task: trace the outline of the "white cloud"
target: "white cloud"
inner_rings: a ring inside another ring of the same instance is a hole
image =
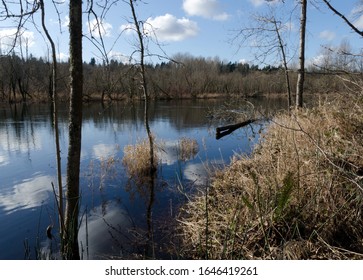
[[[186,13],[191,16],[199,16],[210,19],[217,20],[221,21],[226,20],[230,17],[229,16],[226,12],[222,12],[220,3],[216,0],[183,0],[183,8]]]
[[[14,28],[9,28],[11,29],[4,29],[0,30],[0,46],[3,51],[11,50],[11,48],[16,47],[22,46],[23,47],[27,46],[30,47],[34,45],[35,44],[34,33],[34,32],[21,29],[19,32],[18,29]]]
[[[363,29],[363,15],[361,15],[354,23],[355,27],[360,28],[358,29]]]
[[[239,63],[242,64],[250,63],[249,60],[248,60],[244,58],[243,58],[239,60]]]
[[[249,0],[252,4],[253,6],[258,7],[262,6],[264,4],[268,4],[266,3],[272,4],[277,3],[279,3],[277,2],[281,0],[272,0],[268,1],[264,0]]]
[[[285,23],[285,27],[287,31],[291,31],[291,32],[293,31],[297,31],[298,29],[295,24],[291,21]]]
[[[350,17],[355,17],[360,16],[363,12],[363,2],[360,1],[360,3],[357,3],[353,8],[350,13]]]
[[[337,35],[333,32],[328,30],[323,30],[325,31],[320,32],[319,36],[320,38],[328,41],[332,41],[336,36]]]
[[[181,41],[186,39],[197,35],[199,30],[197,23],[186,18],[179,19],[174,16],[170,14],[165,14],[165,15],[147,19],[144,25],[144,30],[145,34],[152,36],[156,35],[157,39],[161,41]]]
[[[113,51],[113,50],[109,52],[108,55],[109,58],[115,60],[124,64],[126,64],[130,63],[130,58],[124,54],[120,52],[116,51]]]
[[[265,0],[248,0],[254,5],[252,6],[258,7],[264,4]]]
[[[103,20],[98,19],[100,20],[93,19],[92,21],[88,22],[88,28],[93,37],[98,38],[100,38],[100,36],[105,37],[111,37],[111,33],[112,29],[113,28],[111,24]]]
[[[69,54],[66,54],[62,52],[61,51],[58,55],[58,60],[62,62],[67,62],[69,58]]]
[[[307,65],[316,65],[320,66],[323,65],[326,59],[326,56],[322,54],[321,54],[319,55],[318,55],[314,57],[307,61]]]
[[[128,23],[129,24],[124,24],[120,26],[120,30],[121,32],[125,32],[127,34],[131,34],[136,31],[135,28],[136,27],[132,24]]]
[[[68,15],[66,15],[62,21],[61,23],[62,27],[68,28],[69,24],[69,22],[70,20]]]
[[[311,66],[316,66],[325,68],[329,68],[331,65],[333,61],[332,54],[332,52],[328,50],[324,50],[321,54],[316,55],[316,56],[311,58],[307,60],[306,64],[308,67]],[[332,49],[334,48],[330,47],[328,47]]]

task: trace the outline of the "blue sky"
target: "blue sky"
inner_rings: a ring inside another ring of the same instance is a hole
[[[235,37],[239,29],[250,26],[252,15],[263,14],[269,9],[276,10],[277,16],[283,20],[286,27],[284,35],[290,46],[289,55],[292,62],[297,60],[296,52],[299,28],[299,7],[296,0],[286,0],[284,5],[277,1],[272,1],[269,5],[263,0],[145,0],[136,6],[137,13],[140,20],[146,21],[145,30],[149,34],[155,34],[162,47],[162,51],[151,42],[149,46],[150,52],[160,54],[164,52],[171,57],[179,53],[187,53],[194,56],[215,57],[227,61],[244,61],[257,64],[254,58],[256,50],[253,42],[246,42],[241,48]],[[321,0],[309,1],[307,32],[307,43],[306,54],[309,61],[318,61],[322,52],[322,44],[332,47],[340,45],[342,41],[348,41],[355,51],[361,51],[362,45],[362,39],[356,34],[338,17],[329,10]],[[117,5],[113,6],[101,20],[102,24],[101,31],[104,40],[106,52],[110,58],[127,61],[135,49],[136,40],[132,28],[130,7],[121,1]],[[68,0],[59,6],[61,24],[59,22],[54,9],[50,2],[46,0],[45,4],[47,10],[46,19],[48,27],[56,43],[60,59],[64,60],[68,58],[67,17]],[[356,13],[362,10],[363,2],[356,0],[331,0],[332,5],[336,8],[355,24],[359,29],[363,29],[363,13]],[[48,57],[48,51],[45,40],[42,36],[29,22],[25,27],[22,41],[28,41],[29,52],[36,56]],[[0,26],[0,43],[2,52],[6,51],[7,45],[12,33],[12,23],[1,21]],[[88,40],[84,38],[84,60],[88,61],[94,56],[99,63],[102,59],[102,54]],[[89,35],[89,26],[94,27],[94,17],[89,19],[84,13],[84,33]],[[267,60],[272,63],[277,63],[274,56]],[[34,20],[39,24],[40,15],[35,15]],[[154,57],[152,62],[158,62],[158,58]],[[94,32],[94,36],[98,39],[98,32]]]

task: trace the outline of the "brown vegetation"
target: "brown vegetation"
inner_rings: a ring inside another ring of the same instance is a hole
[[[283,114],[276,116],[251,157],[235,157],[229,167],[221,172],[217,172],[207,193],[203,191],[192,199],[181,211],[180,221],[183,243],[182,255],[195,258],[228,259],[340,259],[363,258],[363,219],[362,215],[363,197],[363,96],[351,95],[325,102],[311,109],[293,111],[291,116]]]
[[[143,139],[138,141],[135,145],[128,145],[124,147],[124,156],[122,162],[126,169],[129,178],[140,180],[144,178],[149,176],[150,164],[149,158],[150,152],[150,144],[148,139]],[[179,139],[177,144],[175,148],[178,156],[178,160],[185,161],[189,160],[195,156],[198,152],[199,148],[197,141],[194,139],[183,137]],[[159,143],[157,143],[158,149],[154,150],[154,163],[156,168],[160,161],[160,152],[163,153],[165,152],[163,147],[164,143],[162,141]]]
[[[178,158],[183,161],[186,161],[191,159],[198,153],[199,147],[199,146],[196,140],[184,137],[182,137],[178,142]]]
[[[278,94],[282,96],[286,95],[286,84],[284,70],[280,67],[267,66],[262,68],[245,63],[230,62],[226,63],[217,59],[209,59],[184,55],[178,55],[173,59],[179,63],[169,62],[153,65],[145,65],[145,70],[149,83],[148,90],[152,99],[197,98],[204,98],[226,96],[245,97],[249,96]],[[21,58],[15,55],[0,57],[0,101],[9,103],[24,101],[49,101],[52,95],[51,66],[48,62],[33,57]],[[143,93],[140,88],[139,74],[135,65],[120,63],[111,59],[109,65],[98,65],[93,63],[83,63],[84,79],[84,101],[104,100],[143,99]],[[344,84],[331,73],[324,70],[311,68],[307,73],[305,87],[305,93],[330,92],[343,92]],[[59,100],[67,100],[69,96],[69,63],[58,63],[58,80],[57,87]],[[296,84],[297,75],[294,71],[289,74],[291,84]]]
[[[129,177],[135,180],[142,180],[150,175],[150,163],[149,159],[150,153],[150,144],[148,139],[144,139],[139,141],[134,145],[128,145],[124,147],[124,156],[122,162],[126,169]],[[154,164],[156,169],[159,161],[156,153],[154,153]]]

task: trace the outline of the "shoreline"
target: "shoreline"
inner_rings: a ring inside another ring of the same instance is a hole
[[[250,156],[235,156],[230,165],[213,175],[207,194],[203,189],[182,208],[179,219],[179,230],[182,237],[182,251],[185,256],[197,259],[208,257],[208,259],[363,259],[363,219],[357,210],[363,207],[362,177],[363,171],[363,129],[357,129],[363,127],[363,109],[362,98],[358,95],[343,99],[339,97],[332,102],[323,103],[311,108],[293,110],[291,116],[286,113],[279,113],[273,120]],[[355,108],[354,115],[351,108]]]

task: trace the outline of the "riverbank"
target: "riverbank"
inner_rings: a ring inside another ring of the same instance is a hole
[[[363,219],[362,215],[363,197],[363,96],[345,95],[308,109],[293,111],[291,116],[281,113],[275,117],[250,157],[235,156],[229,166],[214,175],[212,182],[208,188],[204,188],[185,205],[180,214],[179,222],[182,239],[181,257],[208,259],[363,259]]]

